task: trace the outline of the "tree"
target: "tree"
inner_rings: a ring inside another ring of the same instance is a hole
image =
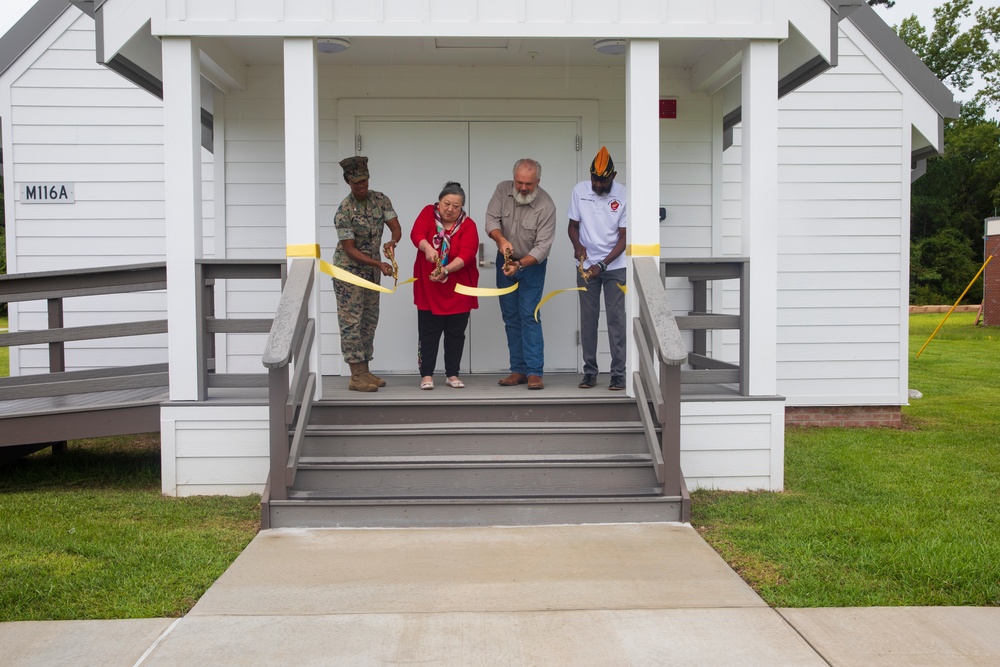
[[[984,84],[971,100],[987,110],[1000,107],[1000,7],[982,7],[976,10],[974,24],[963,32],[961,23],[972,15],[972,0],[951,0],[934,9],[935,24],[932,33],[928,34],[915,15],[905,18],[896,30],[899,36],[946,85],[961,92],[967,92],[979,74]]]
[[[910,268],[911,274],[910,303],[915,304],[950,304],[957,298],[976,274],[981,264],[967,244],[967,239],[956,228],[945,228],[933,236],[911,244]],[[980,279],[969,291],[964,300],[969,303],[979,303],[982,298],[982,284]]]
[[[969,102],[963,104],[960,118],[945,123],[944,154],[928,160],[927,173],[913,184],[911,207],[911,303],[948,303],[958,297],[981,265],[983,220],[991,216],[1000,204],[1000,127],[996,121],[987,120],[987,111],[1000,105],[1000,7],[976,9],[974,25],[964,30],[962,26],[972,15],[972,0],[948,0],[934,10],[934,29],[929,35],[916,16],[907,17],[896,29],[898,35],[947,86],[960,92],[969,91],[978,76],[984,84]],[[967,296],[970,301],[981,299],[982,284],[973,287]],[[869,0],[869,4],[887,4],[879,0]]]
[[[963,108],[961,117],[947,126],[945,134],[946,153],[928,161],[927,173],[913,184],[911,207],[911,301],[918,303],[932,303],[931,297],[945,297],[944,302],[954,301],[982,263],[984,219],[992,214],[1000,204],[1000,124],[985,119],[982,107],[968,102]],[[977,284],[968,293],[969,302],[981,299],[982,286]],[[960,242],[965,247],[963,252],[957,246]]]

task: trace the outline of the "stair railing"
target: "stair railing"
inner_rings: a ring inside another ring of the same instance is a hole
[[[315,318],[308,318],[308,304],[314,281],[314,259],[295,259],[291,264],[270,331],[262,360],[268,371],[269,403],[269,439],[270,461],[269,475],[262,502],[262,528],[268,525],[268,500],[287,500],[289,487],[294,484],[300,450],[311,411],[317,378],[315,373],[309,371],[312,343],[315,336]]]
[[[634,281],[639,303],[639,315],[633,319],[634,335],[638,350],[638,369],[633,374],[633,386],[658,482],[662,484],[664,496],[681,497],[681,521],[690,521],[690,498],[680,465],[680,434],[681,366],[687,362],[688,354],[675,318],[667,302],[667,294],[655,259],[642,257],[633,261]]]
[[[219,317],[215,311],[215,293],[217,280],[280,280],[283,285],[286,278],[287,261],[282,259],[199,259],[195,261],[196,283],[200,289],[196,296],[196,305],[202,326],[198,330],[199,369],[199,394],[202,400],[206,399],[209,388],[239,388],[268,386],[266,373],[219,373],[216,357],[216,336],[227,334],[253,334],[268,333],[273,323],[272,318],[251,318]]]
[[[48,318],[47,329],[0,334],[0,346],[17,346],[47,343],[49,356],[49,373],[62,374],[66,371],[65,343],[70,341],[93,340],[127,336],[162,334],[167,332],[167,319],[163,319],[68,327],[64,323],[64,300],[68,298],[165,290],[167,285],[165,262],[118,266],[87,268],[5,275],[0,276],[0,303],[46,301]],[[156,373],[159,377],[144,386],[164,386],[166,379],[166,365],[147,365],[142,367],[144,373]],[[120,388],[113,377],[103,383],[94,382],[88,391]],[[83,373],[70,373],[60,377],[75,378]],[[32,396],[22,395],[13,397],[27,398]],[[77,387],[69,391],[81,391]],[[38,395],[60,395],[44,393]]]

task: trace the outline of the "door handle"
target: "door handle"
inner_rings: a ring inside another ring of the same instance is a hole
[[[495,266],[495,261],[487,260],[485,256],[485,248],[483,243],[479,243],[479,259],[478,263],[480,267]]]

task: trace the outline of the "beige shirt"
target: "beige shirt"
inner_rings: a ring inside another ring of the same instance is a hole
[[[513,259],[521,259],[529,254],[539,263],[546,259],[551,249],[556,234],[556,209],[553,200],[542,188],[537,188],[538,195],[531,204],[522,205],[515,202],[514,196],[516,192],[513,180],[499,183],[487,207],[486,214],[485,228],[487,235],[493,230],[500,229],[502,234],[513,245]]]

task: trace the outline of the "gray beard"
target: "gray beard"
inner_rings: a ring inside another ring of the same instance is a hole
[[[514,196],[515,202],[520,205],[527,205],[532,203],[537,197],[539,192],[537,188],[534,191],[527,195],[522,195],[518,192],[515,191]]]

